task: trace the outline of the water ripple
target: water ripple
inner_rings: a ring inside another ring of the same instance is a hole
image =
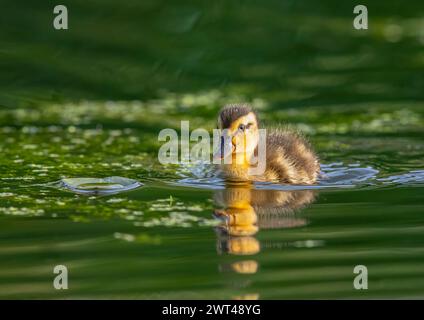
[[[389,177],[377,179],[377,180],[382,182],[385,184],[409,184],[424,183],[424,170],[415,170],[407,173],[398,175],[394,175]]]
[[[324,189],[331,188],[350,188],[364,186],[374,186],[376,187],[389,184],[416,184],[424,182],[424,170],[415,170],[400,174],[384,177],[379,177],[380,171],[370,166],[361,167],[361,163],[356,163],[344,165],[341,161],[328,164],[322,164],[320,178],[316,185],[286,185],[274,183],[269,183],[259,182],[255,183],[255,188],[259,189],[280,190]],[[178,186],[186,186],[198,188],[215,190],[225,188],[225,180],[210,166],[197,166],[192,170],[185,168],[183,178],[176,181],[169,181],[170,184]]]

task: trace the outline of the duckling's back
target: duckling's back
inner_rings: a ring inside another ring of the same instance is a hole
[[[284,183],[299,184],[312,184],[316,182],[320,169],[318,158],[306,139],[293,130],[287,129],[268,129],[267,136],[267,162],[265,174],[266,180],[277,180]]]

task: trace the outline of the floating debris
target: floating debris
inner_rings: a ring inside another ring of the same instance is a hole
[[[162,226],[167,227],[180,227],[184,228],[193,227],[194,225],[210,227],[211,226],[216,226],[221,223],[215,219],[210,219],[202,217],[191,215],[186,212],[172,212],[167,216],[163,216],[159,218],[155,218],[148,220],[135,222],[134,224],[135,226],[150,227]]]
[[[143,185],[143,184],[138,181],[131,179],[120,177],[116,177],[96,178],[72,178],[62,179],[60,182],[60,187],[67,189],[71,191],[79,194],[90,195],[109,195],[131,190],[135,189]]]

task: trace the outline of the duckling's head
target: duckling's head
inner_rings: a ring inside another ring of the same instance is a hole
[[[253,155],[259,140],[259,126],[257,114],[248,104],[231,104],[225,106],[221,110],[218,117],[218,127],[221,131],[220,151],[219,149],[218,152],[221,156],[221,158],[225,158],[231,154],[232,156],[243,155],[243,159],[249,159]]]

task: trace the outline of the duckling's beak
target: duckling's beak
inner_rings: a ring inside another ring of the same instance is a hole
[[[233,153],[235,148],[232,142],[231,136],[225,137],[222,135],[220,138],[219,148],[216,151],[213,157],[214,159],[218,159],[221,160],[225,158]]]

